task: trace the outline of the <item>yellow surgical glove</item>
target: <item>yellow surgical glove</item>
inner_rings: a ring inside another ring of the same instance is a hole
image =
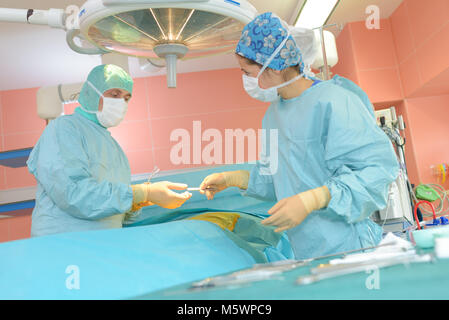
[[[250,174],[249,171],[243,170],[239,170],[237,171],[231,171],[211,174],[204,179],[200,186],[200,193],[205,194],[208,200],[213,199],[215,194],[229,187],[237,187],[241,189],[247,189]]]
[[[275,232],[281,232],[295,227],[304,221],[305,218],[312,212],[325,207],[329,204],[331,198],[330,193],[327,187],[325,186],[319,188],[313,189],[281,200],[267,212],[271,215],[260,223],[265,225],[276,226]]]
[[[155,204],[164,208],[174,209],[179,207],[193,195],[189,192],[177,193],[171,190],[183,190],[187,189],[187,184],[174,183],[167,181],[161,181],[163,182],[149,183],[145,183],[132,186],[133,194],[133,208],[137,208],[137,210],[144,206]]]
[[[146,206],[153,205],[153,203],[149,202],[149,191],[150,183],[141,183],[143,184],[131,185],[131,186],[133,194],[133,202],[131,211],[136,211]]]

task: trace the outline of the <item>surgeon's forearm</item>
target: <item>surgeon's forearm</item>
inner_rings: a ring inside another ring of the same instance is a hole
[[[327,207],[331,199],[331,195],[327,186],[323,186],[318,188],[309,190],[305,192],[299,194],[299,196],[303,202],[306,209],[308,213]]]

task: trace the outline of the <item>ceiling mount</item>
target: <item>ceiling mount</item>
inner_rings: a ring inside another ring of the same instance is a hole
[[[181,44],[171,43],[167,43],[165,44],[160,44],[154,47],[154,51],[160,58],[164,58],[166,60],[167,74],[167,84],[169,88],[176,88],[176,68],[177,60],[183,58],[188,51],[188,49],[185,45]]]

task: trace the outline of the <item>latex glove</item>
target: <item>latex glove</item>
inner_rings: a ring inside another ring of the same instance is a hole
[[[295,227],[304,221],[310,213],[320,209],[326,207],[330,201],[330,195],[328,187],[324,186],[319,188],[314,189],[286,198],[281,200],[268,211],[271,216],[265,219],[261,223],[264,225],[276,226],[275,232],[281,232]]]
[[[250,174],[249,171],[243,170],[239,170],[237,171],[231,171],[219,173],[215,173],[208,176],[204,179],[200,186],[200,193],[205,194],[208,200],[214,199],[215,194],[229,187],[237,187],[241,189],[247,189]]]
[[[183,190],[187,189],[187,184],[174,183],[167,181],[161,181],[163,182],[149,183],[145,183],[132,186],[133,192],[133,207],[140,207],[155,204],[168,209],[174,209],[179,207],[193,195],[189,192],[177,193],[171,190]]]

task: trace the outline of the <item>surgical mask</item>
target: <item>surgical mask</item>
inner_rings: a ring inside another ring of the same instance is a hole
[[[89,81],[88,83],[103,99],[103,106],[102,111],[89,111],[85,109],[81,106],[83,110],[89,113],[96,114],[98,120],[101,125],[107,128],[117,126],[124,118],[127,112],[128,104],[123,98],[112,98],[106,97],[92,84]]]
[[[287,86],[292,83],[301,78],[305,74],[302,73],[296,77],[288,81],[277,86],[266,89],[260,88],[259,83],[259,79],[261,75],[276,56],[284,46],[289,37],[289,33],[287,36],[279,46],[265,63],[256,77],[250,77],[246,75],[243,75],[243,85],[246,92],[252,97],[258,100],[265,102],[275,102],[278,98],[278,93],[277,89]]]
[[[243,84],[246,92],[252,97],[258,100],[265,102],[272,102],[276,101],[278,97],[278,93],[277,89],[284,87],[294,82],[302,77],[303,73],[294,78],[286,82],[274,87],[267,89],[261,89],[258,83],[260,74],[257,78],[246,76],[248,75],[243,75]]]

